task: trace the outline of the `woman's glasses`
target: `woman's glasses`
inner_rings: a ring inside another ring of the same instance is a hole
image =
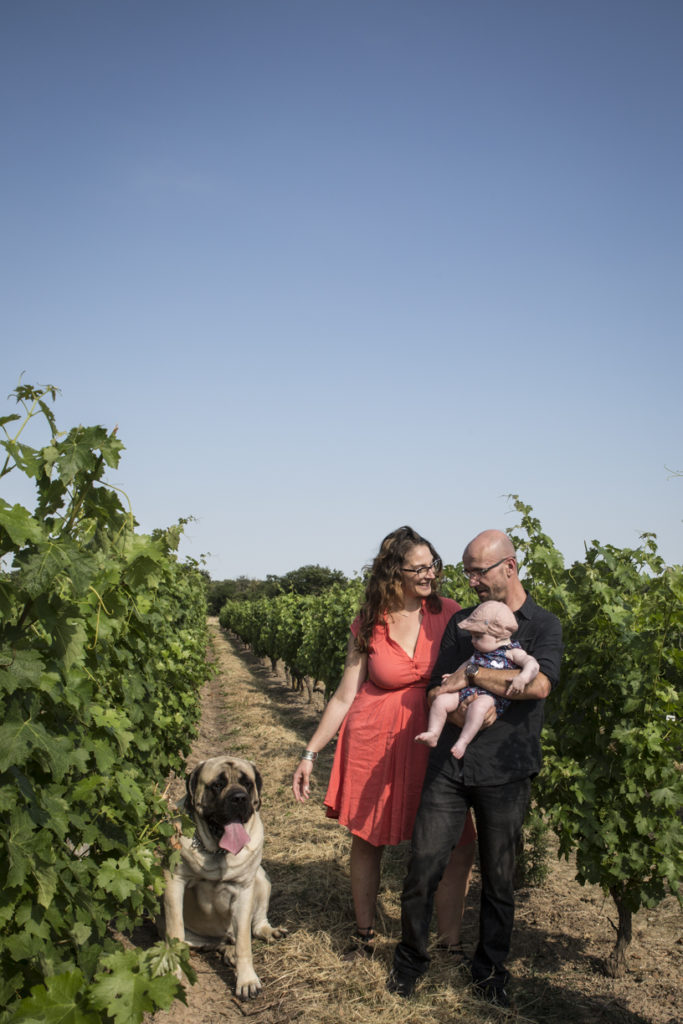
[[[436,557],[430,565],[411,568],[402,567],[402,571],[408,573],[415,575],[418,578],[426,576],[432,570],[436,575],[442,568],[442,560]]]

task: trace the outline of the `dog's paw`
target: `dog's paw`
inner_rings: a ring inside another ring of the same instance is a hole
[[[283,937],[288,934],[288,929],[283,927],[272,927],[267,921],[253,929],[253,933],[254,937],[258,938],[270,944]]]
[[[245,971],[238,975],[236,983],[235,992],[238,998],[244,1001],[255,998],[260,994],[262,986],[260,980],[252,969],[251,971]]]

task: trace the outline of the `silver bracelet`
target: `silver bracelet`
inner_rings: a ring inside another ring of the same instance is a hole
[[[307,760],[313,762],[318,758],[318,753],[310,750],[304,750],[301,756],[301,760]]]

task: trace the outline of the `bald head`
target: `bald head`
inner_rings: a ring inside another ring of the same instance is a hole
[[[491,600],[503,601],[515,612],[524,602],[526,595],[518,575],[515,548],[509,537],[500,530],[486,530],[479,534],[469,542],[463,554],[463,566],[466,572],[470,572],[470,587],[476,591],[480,601]]]
[[[515,558],[515,550],[511,540],[506,534],[499,530],[490,529],[481,532],[468,544],[463,554],[463,562],[472,561],[479,565],[487,565],[504,558]]]

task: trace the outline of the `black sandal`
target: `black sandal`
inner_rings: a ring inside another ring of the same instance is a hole
[[[455,944],[437,943],[436,948],[439,952],[446,954],[451,965],[457,968],[470,969],[472,961],[465,952],[461,942]]]
[[[355,932],[351,937],[351,944],[349,949],[343,957],[344,960],[350,960],[359,957],[372,958],[375,949],[374,942],[376,936],[373,927],[363,929],[357,928]]]

